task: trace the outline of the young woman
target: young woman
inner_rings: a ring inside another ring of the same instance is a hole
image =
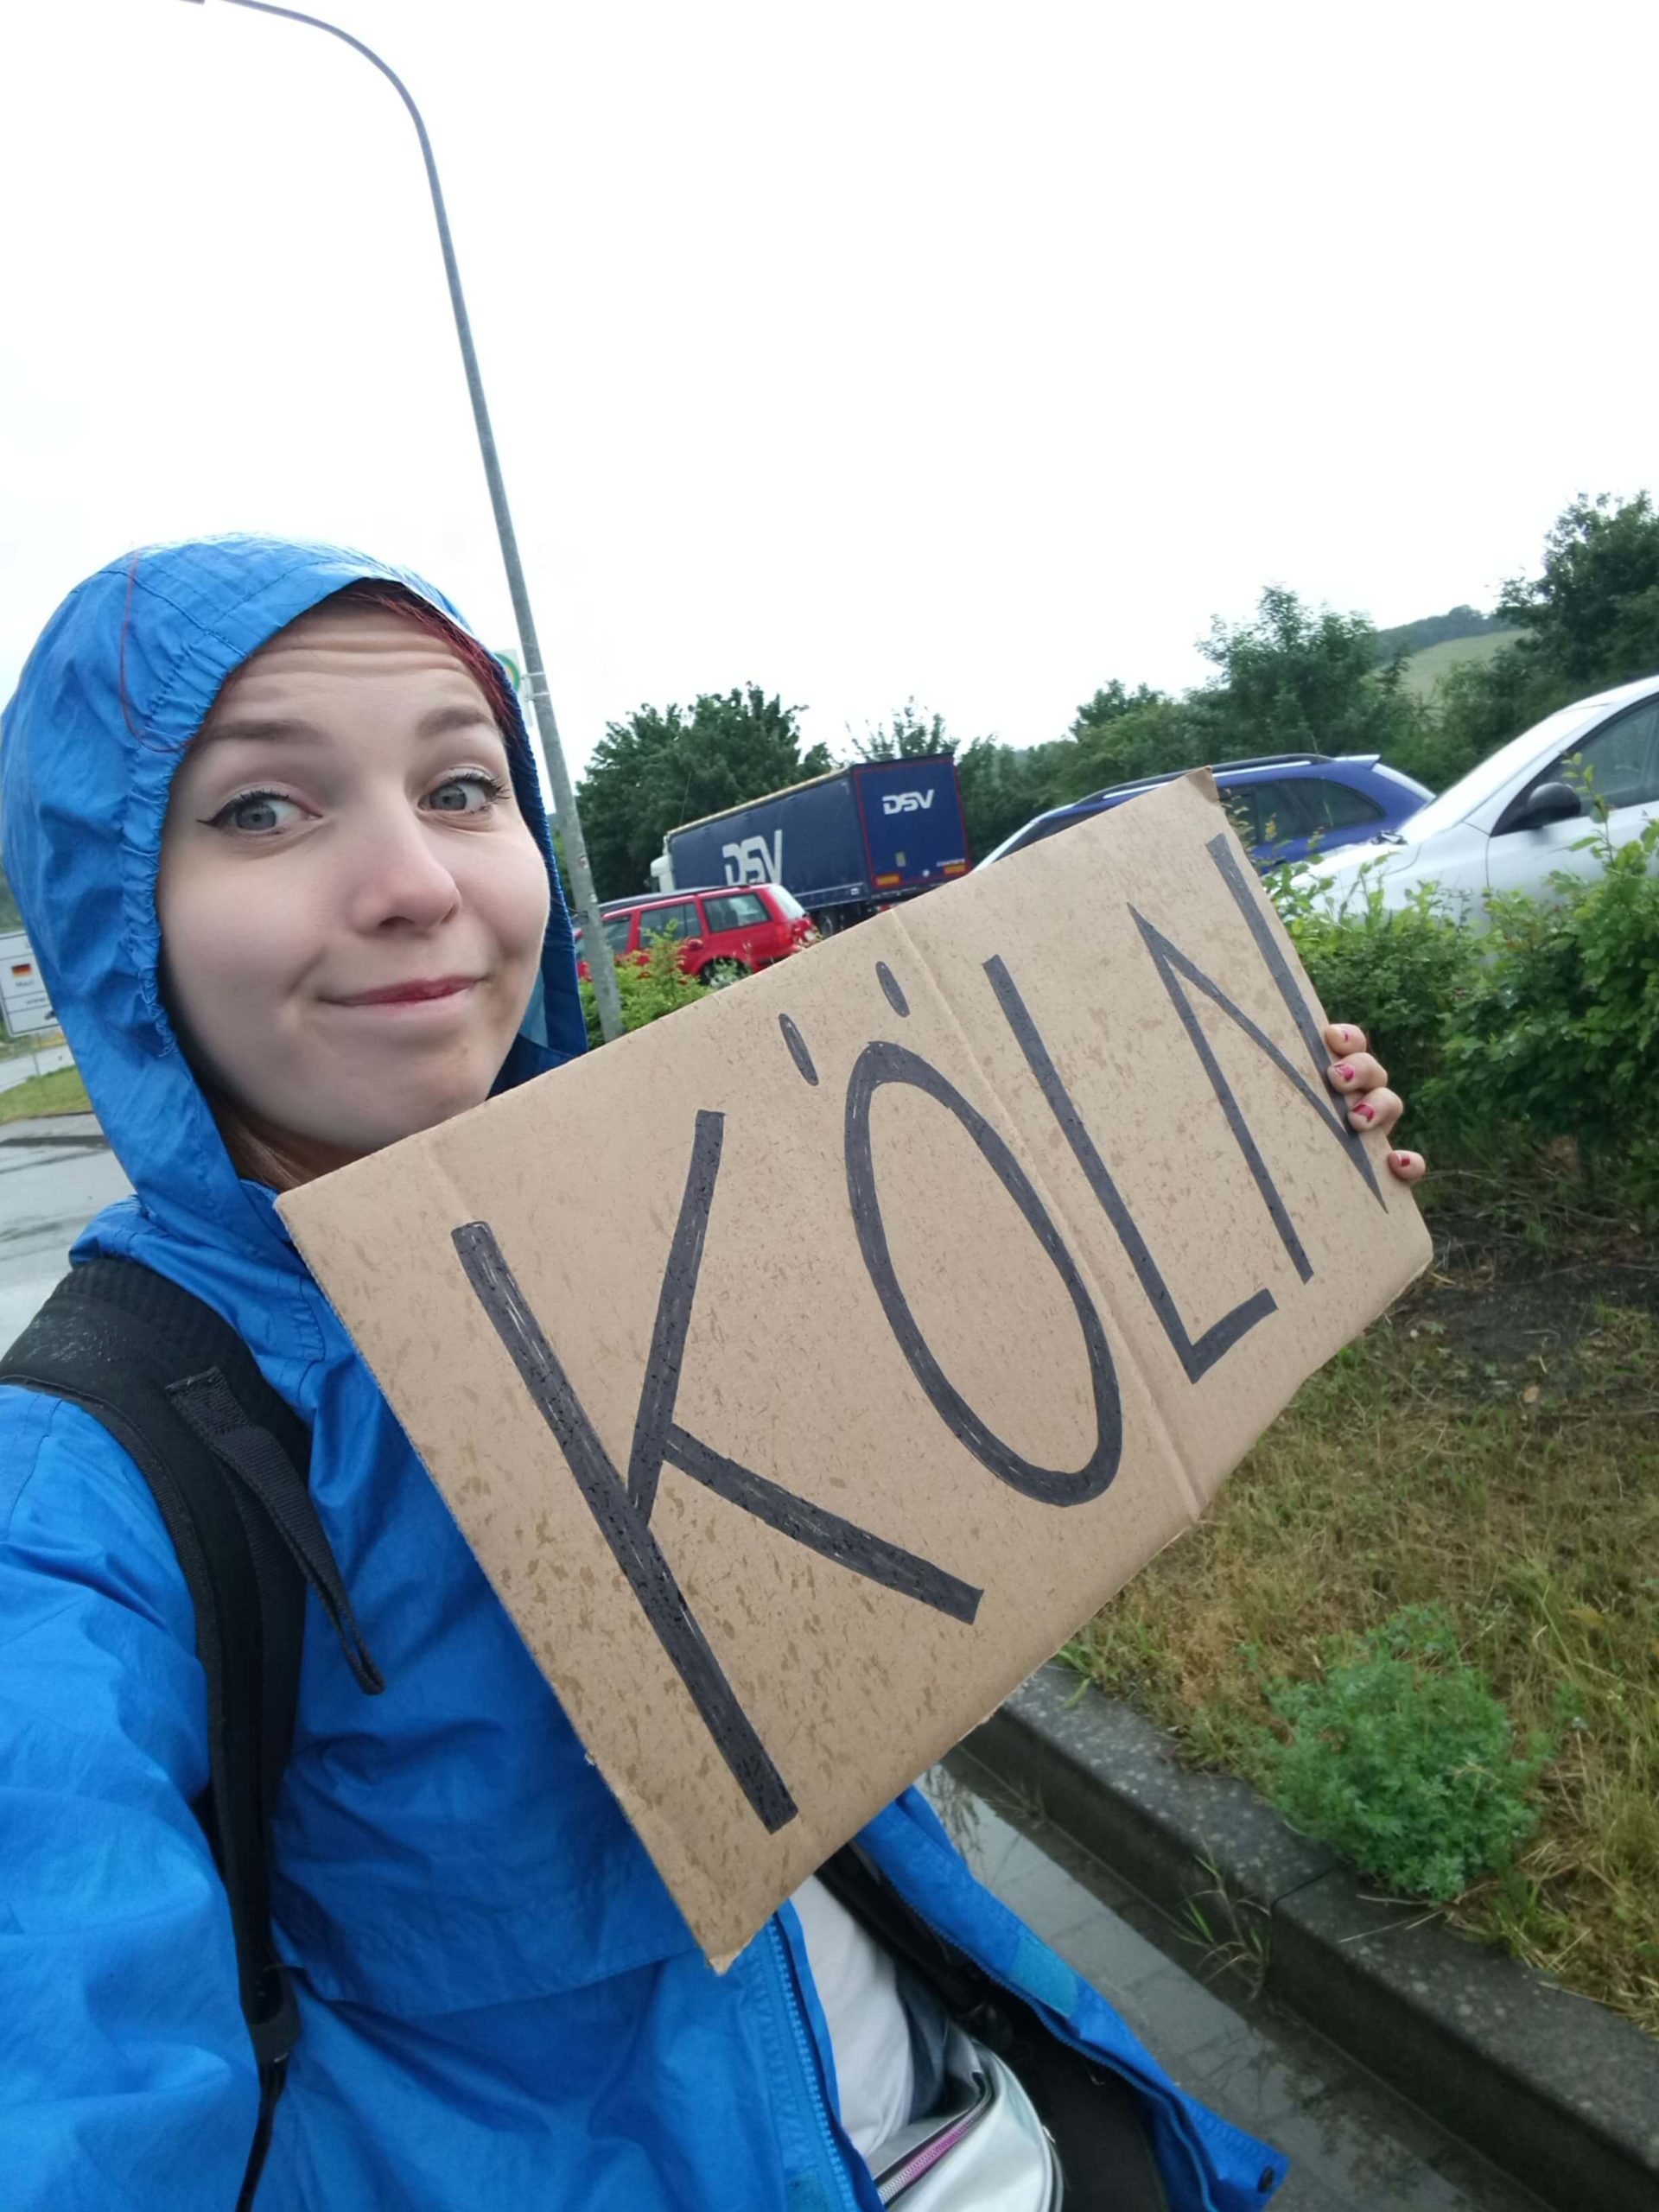
[[[928,2033],[889,1955],[815,1883],[720,1977],[711,1972],[275,1214],[274,1192],[435,1122],[582,1049],[571,941],[524,732],[500,670],[429,586],[355,553],[241,537],[149,551],[115,563],[73,592],[35,647],[3,726],[4,859],[57,1010],[135,1198],[99,1217],[76,1253],[133,1258],[195,1293],[239,1331],[267,1379],[312,1428],[311,1492],[387,1691],[365,1700],[315,1609],[276,1830],[275,1923],[303,2018],[257,2196],[262,2212],[460,2212],[874,2209],[868,2157],[929,2107]],[[9,2212],[230,2212],[242,2183],[258,2101],[225,1897],[194,1807],[207,1780],[204,1692],[188,1587],[145,1482],[104,1427],[73,1402],[7,1386],[0,1402],[0,2155]],[[874,1821],[861,1840],[882,1879],[1053,2030],[1135,2088],[1174,2212],[1254,2212],[1278,2183],[1283,2163],[1185,2099],[1096,1996],[976,1884],[914,1791]],[[1356,1032],[1332,1032],[1358,1125],[1386,1128],[1400,1109]]]

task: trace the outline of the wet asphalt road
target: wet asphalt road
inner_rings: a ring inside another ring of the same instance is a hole
[[[0,1141],[0,1347],[11,1344],[67,1268],[69,1248],[88,1220],[104,1206],[127,1195],[130,1186],[111,1153],[101,1141],[70,1142]]]

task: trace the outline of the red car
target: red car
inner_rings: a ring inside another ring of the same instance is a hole
[[[774,883],[656,894],[602,906],[606,937],[615,957],[645,958],[654,941],[671,932],[677,944],[682,968],[710,987],[718,987],[772,964],[815,941],[818,933],[810,916],[789,891]],[[583,930],[579,918],[574,924],[580,975],[586,977],[589,969],[582,957]]]

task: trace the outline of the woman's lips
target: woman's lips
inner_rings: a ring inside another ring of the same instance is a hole
[[[333,1000],[334,1005],[351,1007],[366,1007],[416,1005],[451,997],[471,989],[479,979],[470,976],[448,976],[438,978],[411,980]]]

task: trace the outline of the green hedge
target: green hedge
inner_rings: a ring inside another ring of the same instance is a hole
[[[1548,1155],[1558,1168],[1566,1160],[1596,1192],[1649,1211],[1659,1208],[1659,1129],[1649,1109],[1659,1076],[1659,821],[1636,840],[1614,849],[1603,824],[1585,842],[1601,845],[1602,870],[1592,879],[1557,874],[1548,899],[1504,893],[1488,901],[1486,931],[1470,929],[1427,888],[1402,912],[1386,911],[1377,885],[1364,880],[1338,915],[1319,903],[1317,885],[1294,869],[1279,871],[1268,884],[1323,1004],[1358,1012],[1395,1087],[1408,1096],[1408,1141],[1446,1166],[1518,1168]]]

